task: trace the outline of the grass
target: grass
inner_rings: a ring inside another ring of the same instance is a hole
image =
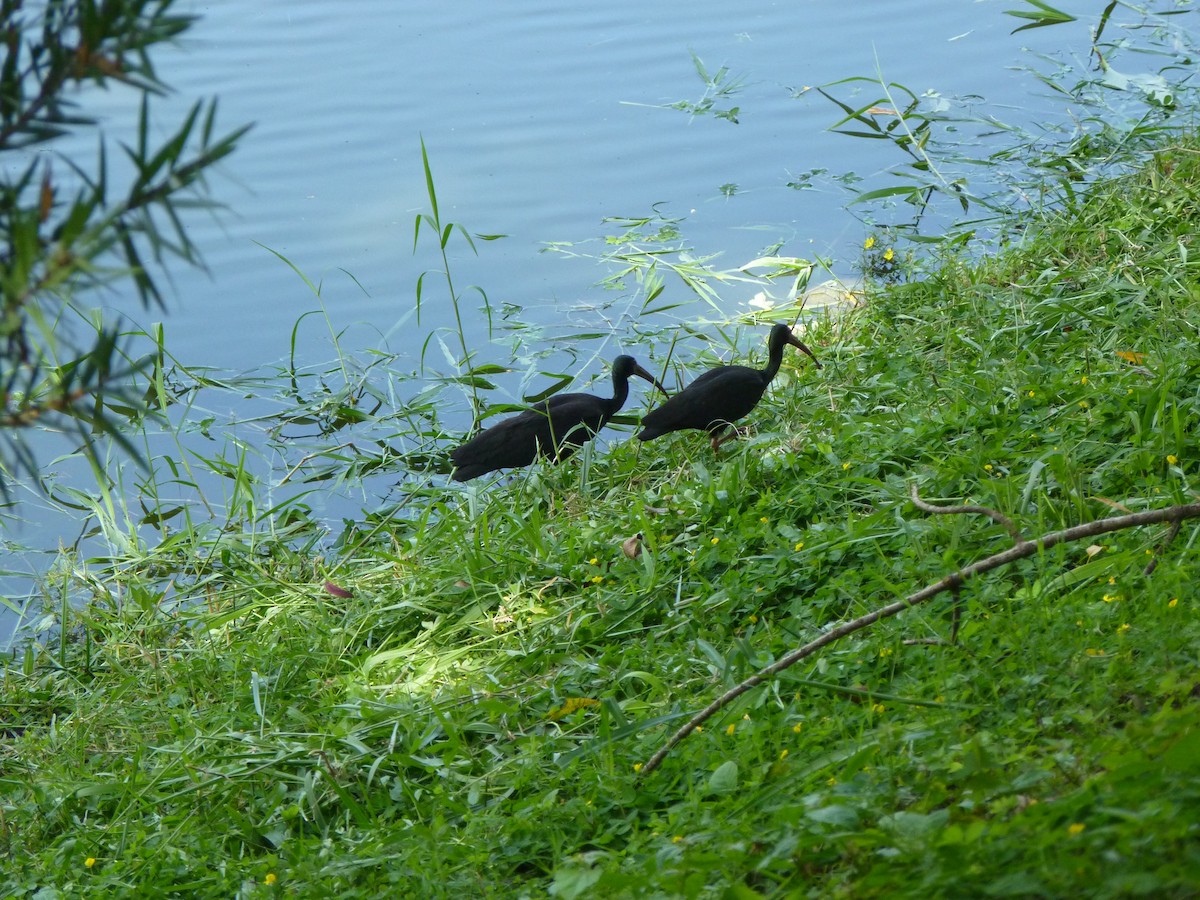
[[[1200,143],[1182,140],[1156,153],[1139,173],[1103,184],[1058,217],[1020,223],[1006,251],[979,261],[945,255],[896,284],[875,284],[863,309],[811,323],[806,339],[827,366],[819,373],[793,354],[752,420],[757,433],[712,455],[700,434],[619,443],[559,467],[539,466],[495,486],[414,490],[401,517],[377,516],[347,527],[337,557],[320,558],[247,496],[244,531],[235,520],[202,536],[189,531],[114,566],[67,558],[61,576],[92,599],[51,609],[61,628],[4,670],[0,785],[0,890],[6,896],[728,896],[1194,896],[1200,889],[1200,625],[1194,524],[1164,547],[1165,527],[1117,532],[1092,545],[1062,545],[965,585],[958,644],[907,643],[950,635],[950,599],[911,611],[836,644],[739,699],[642,778],[638,769],[677,726],[727,688],[817,635],[1009,545],[1007,532],[985,517],[928,515],[908,501],[912,481],[930,502],[983,504],[1005,513],[1029,536],[1114,514],[1192,501],[1198,461],[1200,268],[1193,229],[1200,214]]]

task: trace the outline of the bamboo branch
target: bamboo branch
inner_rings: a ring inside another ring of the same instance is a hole
[[[667,741],[641,768],[639,777],[643,777],[658,767],[673,748],[699,726],[738,697],[824,647],[912,607],[919,605],[948,590],[955,590],[970,578],[1049,549],[1061,543],[1067,543],[1128,528],[1149,525],[1167,521],[1177,524],[1186,519],[1200,517],[1200,503],[1192,503],[1098,520],[1047,534],[1032,540],[1021,541],[1011,548],[975,562],[900,600],[836,627],[807,644],[790,652],[721,695],[676,731]]]

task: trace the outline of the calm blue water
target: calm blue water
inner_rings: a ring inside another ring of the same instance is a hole
[[[610,2],[603,4],[399,4],[385,0],[260,0],[254,3],[194,3],[201,20],[179,45],[155,56],[157,70],[177,94],[153,108],[164,135],[197,97],[218,96],[222,126],[256,125],[211,184],[226,213],[193,215],[189,228],[208,265],[207,273],[174,266],[166,325],[167,346],[183,364],[245,371],[285,358],[297,318],[321,305],[299,278],[262,245],[282,253],[322,287],[322,300],[345,351],[388,350],[414,361],[430,331],[450,324],[449,309],[434,296],[418,326],[411,314],[419,273],[437,264],[429,243],[413,256],[413,220],[428,208],[420,152],[422,136],[429,150],[444,218],[475,232],[507,234],[504,240],[479,244],[478,258],[458,246],[452,260],[457,283],[482,285],[494,304],[512,303],[549,323],[571,311],[572,327],[587,326],[586,307],[610,298],[594,283],[610,273],[593,262],[540,252],[547,241],[590,242],[612,231],[602,218],[645,215],[657,203],[667,215],[684,217],[683,233],[699,254],[721,253],[720,266],[737,267],[781,240],[783,255],[831,257],[835,273],[852,275],[867,228],[844,208],[849,196],[831,177],[816,178],[808,191],[786,185],[811,170],[874,176],[901,160],[881,142],[852,139],[827,131],[841,113],[810,87],[854,75],[873,75],[951,99],[979,94],[1001,118],[1063,117],[1065,109],[1020,68],[1036,54],[1063,48],[1086,57],[1087,23],[1009,35],[1018,22],[1002,13],[1014,0],[913,0],[871,5],[836,2]],[[79,523],[30,498],[7,532],[21,544],[49,549],[77,538]],[[705,96],[691,53],[712,72],[724,67],[741,88],[719,106],[738,105],[739,123],[667,108]],[[137,97],[90,91],[84,106],[104,116],[109,138],[131,140]],[[336,357],[327,325],[314,316],[297,330],[300,362],[318,366]],[[483,318],[472,314],[466,326],[481,361],[506,362],[507,344],[485,345]],[[45,569],[44,556],[15,554],[7,568],[18,575]],[[753,290],[733,286],[724,298],[731,312],[743,309]],[[163,317],[109,297],[143,326]],[[253,410],[253,400],[230,398],[215,414]],[[13,599],[29,588],[27,578],[8,578]],[[95,154],[93,136],[78,145],[86,159]],[[611,342],[596,352],[609,359],[620,350]],[[368,490],[355,501],[372,506]]]
[[[686,216],[685,235],[701,253],[718,252],[733,267],[780,239],[794,256],[831,255],[846,272],[857,259],[864,228],[842,209],[848,196],[832,183],[802,192],[785,186],[793,176],[816,168],[869,174],[896,162],[876,143],[828,133],[839,111],[813,91],[794,99],[792,90],[875,71],[918,92],[984,96],[997,106],[1023,104],[1035,85],[1012,67],[1030,41],[1051,49],[1069,36],[1064,28],[1008,35],[1017,22],[1001,13],[1012,1],[925,0],[891,3],[882,17],[840,2],[519,4],[501,11],[483,4],[398,4],[377,0],[332,4],[315,0],[251,4],[198,4],[203,20],[186,38],[180,53],[164,54],[157,65],[185,101],[202,94],[219,95],[225,124],[257,123],[215,188],[232,213],[216,223],[197,218],[193,232],[214,274],[177,272],[177,295],[167,324],[169,344],[184,361],[238,368],[283,356],[296,316],[317,305],[297,277],[255,242],[282,252],[314,280],[325,279],[325,299],[337,327],[360,327],[361,342],[374,345],[382,331],[391,350],[406,351],[416,343],[412,330],[390,331],[413,306],[415,279],[434,259],[412,254],[413,216],[427,208],[418,140],[425,136],[445,217],[475,231],[510,235],[454,260],[460,282],[483,285],[494,302],[571,304],[598,295],[596,267],[537,252],[546,241],[579,241],[603,235],[604,216],[644,214],[660,201],[669,214]],[[745,83],[732,100],[741,108],[740,125],[661,107],[704,95],[689,52]],[[329,341],[316,323],[305,336],[313,359],[330,359]],[[732,199],[719,191],[728,182],[739,186]],[[352,273],[364,292],[337,269]]]

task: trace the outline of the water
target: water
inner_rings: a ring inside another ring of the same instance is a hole
[[[224,124],[256,123],[216,188],[233,213],[216,223],[197,218],[193,231],[214,276],[178,271],[167,342],[184,361],[236,368],[283,356],[296,316],[317,304],[298,278],[258,244],[280,251],[315,280],[323,277],[335,326],[402,352],[413,348],[412,332],[396,326],[413,306],[415,280],[433,257],[412,255],[413,219],[427,208],[419,145],[422,135],[429,149],[444,217],[475,231],[510,235],[482,247],[478,260],[460,250],[454,262],[461,282],[479,284],[498,302],[571,304],[597,296],[595,268],[538,253],[544,241],[582,241],[604,233],[604,216],[645,214],[657,202],[671,215],[687,216],[686,235],[701,252],[721,252],[731,266],[747,260],[778,239],[796,256],[830,255],[845,269],[854,263],[865,229],[842,209],[848,196],[833,183],[802,192],[785,186],[794,175],[818,168],[869,174],[897,160],[882,156],[879,144],[828,133],[839,111],[813,91],[793,99],[792,90],[875,71],[920,91],[982,95],[997,103],[1018,103],[1032,85],[1010,67],[1030,40],[1048,48],[1064,39],[1054,28],[1010,37],[1015,20],[1002,14],[1006,2],[907,2],[890,4],[887,16],[849,14],[842,3],[690,3],[574,5],[528,4],[504,13],[474,4],[429,4],[419,9],[376,0],[340,3],[258,2],[249,16],[240,4],[197,5],[203,18],[178,53],[163,54],[157,65],[185,102],[198,95],[218,95]],[[745,83],[731,101],[741,107],[740,124],[661,107],[705,93],[688,53]],[[320,327],[302,330],[306,353],[327,360],[333,352]],[[721,194],[726,183],[739,186],[733,198]],[[351,272],[365,293],[338,270]]]
[[[1016,64],[1072,41],[1086,54],[1087,27],[1041,29],[1012,36],[1011,0],[905,0],[873,8],[825,0],[802,2],[525,3],[501,10],[486,4],[397,4],[383,0],[260,0],[254,4],[194,3],[200,21],[180,43],[155,55],[156,69],[177,94],[152,108],[164,136],[197,97],[219,96],[221,130],[253,122],[254,128],[210,182],[227,213],[189,219],[189,233],[204,255],[208,272],[173,266],[165,323],[167,347],[183,364],[246,371],[286,357],[298,318],[323,306],[330,319],[306,318],[296,330],[299,360],[316,366],[336,357],[329,330],[339,332],[343,351],[388,350],[415,369],[424,339],[452,322],[445,300],[432,292],[418,327],[413,316],[416,278],[437,264],[429,243],[413,253],[413,219],[428,209],[420,147],[428,148],[444,219],[507,238],[480,244],[477,258],[457,244],[451,260],[458,285],[481,285],[495,305],[513,303],[550,326],[569,316],[572,329],[587,324],[589,310],[612,298],[594,283],[609,273],[591,261],[540,252],[549,241],[591,242],[611,231],[604,217],[645,215],[654,207],[683,220],[685,238],[702,254],[721,253],[719,264],[733,268],[782,241],[781,254],[832,259],[834,274],[852,275],[868,227],[844,208],[849,196],[833,177],[817,176],[805,191],[787,185],[813,169],[872,177],[899,161],[882,142],[853,139],[827,131],[841,113],[809,86],[862,74],[951,97],[978,95],[1018,119],[1063,113]],[[8,531],[20,544],[47,549],[76,539],[80,523],[29,499]],[[715,106],[739,106],[738,122],[668,108],[706,95],[690,54],[742,86]],[[111,138],[131,140],[136,97],[92,90],[83,98]],[[480,361],[507,363],[508,344],[487,345],[483,317],[472,312],[465,326]],[[46,559],[37,554],[9,559],[18,576],[43,570]],[[744,309],[753,289],[731,286],[723,299],[731,312]],[[160,316],[117,298],[113,303],[145,327]],[[270,250],[283,255],[322,287],[320,300]],[[87,469],[63,464],[61,479],[90,484]],[[608,359],[620,351],[620,333],[596,352]],[[94,156],[94,136],[76,145],[83,158]],[[520,393],[515,376],[500,385],[511,397]],[[857,103],[877,97],[878,87],[864,90]]]

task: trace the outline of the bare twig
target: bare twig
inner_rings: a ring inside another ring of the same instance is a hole
[[[923,511],[941,515],[958,514],[980,514],[989,517],[1005,528],[1012,537],[1018,544],[1025,540],[1011,519],[999,512],[990,508],[978,505],[964,505],[948,507],[935,505],[923,500],[919,497],[917,484],[913,482],[910,486],[910,499],[916,507]]]
[[[1181,520],[1175,520],[1172,524],[1163,540],[1155,550],[1154,555],[1144,570],[1144,575],[1149,576],[1155,570],[1162,555],[1177,535],[1181,527]]]
[[[927,637],[925,638],[914,638],[906,639],[901,642],[902,646],[934,646],[959,647],[955,640],[938,637]]]
[[[1051,548],[1061,543],[1067,543],[1128,528],[1149,525],[1167,521],[1178,523],[1185,519],[1200,517],[1200,503],[1192,503],[1094,521],[1047,534],[1030,541],[1021,541],[1016,546],[973,563],[902,599],[834,628],[807,644],[788,653],[720,696],[678,729],[644,765],[640,771],[641,778],[657,768],[673,748],[699,726],[738,697],[824,647],[842,638],[927,601],[944,592],[957,590],[966,580]]]
[[[953,596],[953,602],[951,608],[951,632],[948,640],[939,637],[907,639],[901,642],[904,646],[931,645],[957,646],[957,636],[961,621],[962,615],[961,584],[950,588]]]

